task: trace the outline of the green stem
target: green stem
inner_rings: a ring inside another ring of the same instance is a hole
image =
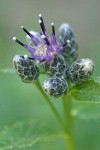
[[[47,102],[51,108],[57,119],[60,124],[65,131],[65,127],[63,122],[59,114],[54,106],[47,95],[45,93],[41,86],[39,81],[38,80],[36,84],[35,84],[39,90],[40,92],[44,97]]]
[[[75,144],[73,134],[73,116],[71,114],[71,96],[69,93],[68,95],[63,97],[63,102],[65,114],[66,120],[66,142],[68,149],[69,150],[75,150]]]
[[[66,127],[64,124],[62,120],[62,119],[54,106],[47,95],[45,93],[41,86],[39,81],[35,84],[36,86],[39,90],[40,92],[44,97],[47,102],[51,108],[57,119],[60,124],[64,130],[66,134],[66,142],[68,150],[75,150],[75,147],[74,140],[72,132],[73,122],[73,118],[71,114],[71,96],[68,94],[66,98],[64,95],[63,100],[64,108],[66,119]]]

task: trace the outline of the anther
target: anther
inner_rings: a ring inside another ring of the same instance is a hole
[[[13,37],[13,40],[19,44],[24,47],[24,44],[15,37]]]
[[[54,23],[51,23],[52,28],[52,32],[55,36],[55,30]]]
[[[43,15],[39,14],[39,17],[42,18],[42,16]]]
[[[63,47],[68,46],[70,46],[71,42],[70,40],[67,40],[65,44],[63,44]]]
[[[40,36],[44,39],[45,39],[47,45],[48,45],[49,47],[50,43],[46,36],[44,35]]]
[[[38,38],[29,32],[28,33],[27,29],[25,29],[22,25],[21,27],[26,34],[27,32],[27,36],[28,34],[29,36],[32,40],[35,45],[38,45],[39,41]]]
[[[39,17],[42,22],[44,28],[45,30],[45,27],[43,19],[41,14],[39,14]]]
[[[21,27],[25,33],[27,33],[31,38],[31,35],[22,25]]]
[[[41,28],[43,33],[45,34],[45,28],[43,23],[42,20],[37,21],[39,22]]]

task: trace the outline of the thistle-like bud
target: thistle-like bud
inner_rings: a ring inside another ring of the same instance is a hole
[[[32,41],[30,36],[28,35],[26,35],[26,40],[29,45],[34,47],[35,46]],[[40,40],[41,40],[41,38],[40,33],[33,31],[28,32],[30,33]],[[23,27],[23,26],[22,25],[22,27]]]
[[[72,29],[69,24],[65,23],[61,25],[58,31],[58,42],[63,45],[65,46],[62,48],[62,54],[66,61],[68,61],[70,64],[76,60],[78,56],[78,51],[77,53],[78,48],[78,44],[77,43]]]
[[[62,52],[62,56],[64,57],[65,61],[68,61],[70,65],[71,64],[78,58],[78,45],[75,40],[75,38],[72,38],[71,41],[67,41],[67,44],[63,47]]]
[[[50,76],[52,76],[66,78],[66,71],[68,70],[69,66],[68,62],[65,62],[64,57],[60,55],[55,55],[53,62],[47,62],[43,64],[43,68],[46,73]]]
[[[17,74],[18,74],[22,81],[28,83],[32,83],[36,81],[39,76],[39,70],[35,64],[34,61],[34,59],[30,58],[26,55],[23,56],[17,55],[13,58],[13,63]]]
[[[64,45],[65,43],[66,45],[67,40],[71,40],[74,36],[73,30],[72,29],[70,25],[66,23],[65,23],[61,25],[58,30],[58,42]]]
[[[68,93],[69,90],[68,85],[65,79],[62,79],[58,77],[55,77],[51,78],[47,79],[49,80],[44,81],[44,85],[43,86],[44,90],[48,95],[56,97],[62,96]]]
[[[90,77],[93,72],[94,66],[94,62],[90,59],[80,59],[76,61],[70,66],[69,73],[69,78],[72,82],[76,83],[80,83],[85,81]]]

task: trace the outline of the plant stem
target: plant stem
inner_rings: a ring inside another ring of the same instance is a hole
[[[40,92],[43,96],[51,108],[56,117],[58,121],[62,127],[66,134],[66,139],[67,149],[70,150],[75,150],[75,147],[74,140],[72,132],[73,122],[73,118],[71,114],[71,97],[68,93],[68,95],[63,97],[64,111],[65,111],[66,121],[66,123],[67,121],[66,126],[64,124],[62,119],[54,106],[47,95],[45,93],[41,86],[39,81],[35,84],[37,88],[38,88]]]
[[[73,116],[71,114],[71,96],[69,93],[68,95],[63,97],[63,102],[65,114],[66,120],[66,142],[68,149],[69,150],[75,150],[75,144],[73,134],[73,130],[72,132],[73,128]]]
[[[47,102],[51,108],[57,119],[60,124],[65,131],[65,127],[63,122],[62,119],[54,106],[47,95],[45,93],[41,86],[39,81],[38,80],[36,84],[35,84],[39,90],[40,92],[44,97]]]

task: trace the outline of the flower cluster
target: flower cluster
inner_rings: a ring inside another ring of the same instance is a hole
[[[58,43],[55,34],[55,30],[54,23],[51,23],[52,31],[51,35],[52,36],[48,37],[45,26],[44,21],[41,14],[39,14],[39,22],[42,32],[40,33],[34,31],[30,31],[30,32],[25,28],[22,25],[21,27],[23,30],[27,35],[26,37],[28,44],[25,44],[20,41],[15,37],[12,39],[25,48],[30,52],[31,56],[32,57],[18,55],[14,57],[13,62],[17,73],[24,82],[31,83],[37,81],[40,73],[42,72],[38,69],[42,68],[45,74],[46,74],[50,77],[45,81],[44,80],[43,88],[46,93],[55,97],[61,96],[67,94],[69,90],[68,82],[66,81],[70,80],[74,83],[80,83],[85,81],[89,78],[93,71],[94,65],[93,61],[90,59],[83,59],[77,60],[78,54],[78,45],[75,38],[73,31],[69,24],[65,23],[60,26],[58,30],[58,34],[57,39],[58,37]],[[41,66],[38,68],[37,66]]]

